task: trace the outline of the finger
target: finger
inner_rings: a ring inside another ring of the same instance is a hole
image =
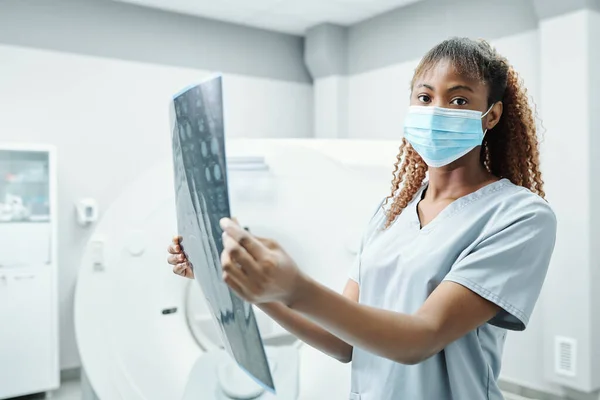
[[[251,301],[250,297],[243,288],[243,286],[238,283],[235,278],[234,278],[229,274],[225,272],[224,271],[223,278],[224,282],[241,298],[247,301]]]
[[[256,281],[262,281],[263,277],[258,264],[254,258],[237,242],[226,233],[223,233],[223,242],[226,252],[227,257],[230,257],[234,264],[238,264],[245,273],[252,279]]]
[[[221,257],[223,272],[234,279],[248,297],[262,294],[265,284],[265,276],[255,271],[258,271],[258,266],[256,263],[246,251],[229,237],[228,242],[228,247],[226,247]],[[237,260],[232,256],[230,247],[232,242],[241,252],[241,254],[245,254],[246,260],[246,267],[241,266]],[[248,265],[251,265],[251,273],[248,272]]]
[[[182,264],[175,264],[173,268],[173,273],[178,274],[176,275],[181,275],[184,270],[185,266]]]
[[[234,261],[232,259],[228,249],[225,249],[221,255],[221,262],[222,270],[228,274],[234,276],[241,283],[246,287],[247,283],[248,277],[240,266]]]
[[[245,230],[249,232],[250,232],[250,228],[246,226],[242,226],[239,222],[239,220],[235,217],[231,217],[231,220],[241,227]]]
[[[229,240],[221,256],[221,261],[223,272],[226,273],[236,279],[237,283],[248,293],[260,293],[263,286],[264,276],[258,273],[248,274],[248,270],[243,267],[232,255],[231,250],[231,244],[233,243],[241,252],[246,254],[246,267],[250,262],[253,271],[257,271],[258,267],[256,263],[237,242],[230,239]]]
[[[167,260],[168,264],[173,265],[177,265],[179,262],[178,257],[172,255],[167,258]]]
[[[178,254],[172,255],[167,258],[168,263],[172,265],[175,265],[187,261],[185,255],[180,253],[181,254]]]
[[[177,254],[181,253],[181,246],[178,244],[170,244],[168,247],[167,251],[171,254]]]
[[[180,236],[174,236],[172,240],[172,243],[176,245],[181,243],[182,241],[182,237]]]
[[[231,219],[225,218],[220,221],[221,229],[237,242],[256,260],[261,260],[267,255],[268,249],[250,233],[236,224]]]
[[[279,248],[279,247],[278,243],[271,239],[255,236],[256,239],[260,242],[267,248],[271,250],[273,250]]]
[[[178,275],[185,276],[186,274],[186,269],[190,268],[189,267],[187,262],[185,263],[180,263],[176,264],[173,268],[173,272]]]
[[[194,277],[194,272],[191,263],[187,262],[185,264],[186,266],[183,277],[184,276],[187,278],[193,279]]]

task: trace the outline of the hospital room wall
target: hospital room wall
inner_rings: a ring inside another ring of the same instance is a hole
[[[100,215],[129,184],[149,167],[170,157],[170,137],[168,115],[169,100],[176,91],[207,76],[209,71],[64,53],[55,51],[0,45],[0,142],[45,143],[56,145],[58,149],[59,245],[60,355],[62,369],[79,367],[79,358],[75,341],[73,319],[73,296],[79,262],[86,242],[92,230],[79,227],[76,223],[74,201],[84,197],[95,198],[99,203]],[[224,77],[225,123],[230,137],[304,137],[312,134],[312,86],[306,83],[226,73]]]

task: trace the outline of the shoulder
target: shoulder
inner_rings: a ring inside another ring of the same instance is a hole
[[[496,215],[498,219],[506,224],[512,224],[520,222],[530,226],[534,226],[543,229],[547,229],[552,231],[556,230],[557,221],[556,216],[550,204],[543,198],[524,187],[516,185],[506,180],[503,189],[498,191],[491,204],[496,210]]]

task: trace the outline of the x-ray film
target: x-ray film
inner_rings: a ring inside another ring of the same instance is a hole
[[[219,327],[224,347],[244,370],[265,388],[274,391],[274,384],[253,309],[250,305],[242,300],[223,282],[220,256],[223,250],[222,233],[219,222],[222,217],[230,217],[225,150],[222,91],[222,79],[220,76],[188,88],[174,97],[171,108],[172,143],[178,231],[182,239],[183,250],[192,265],[196,282],[200,285],[214,319]]]

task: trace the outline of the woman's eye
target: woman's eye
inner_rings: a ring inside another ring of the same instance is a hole
[[[428,103],[432,100],[431,99],[428,95],[426,95],[423,94],[418,96],[419,101],[420,101],[424,103]]]
[[[451,104],[459,106],[463,106],[467,104],[467,100],[462,98],[457,98],[452,100]]]

